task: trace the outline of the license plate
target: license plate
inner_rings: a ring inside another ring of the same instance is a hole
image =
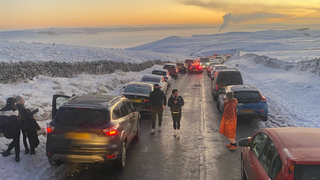
[[[197,71],[197,69],[192,70],[195,71]]]
[[[182,68],[182,66],[178,66],[178,68]]]
[[[87,133],[75,133],[69,132],[71,133],[66,133],[65,136],[66,138],[73,139],[81,139],[86,140],[91,138],[91,135]]]
[[[242,113],[254,113],[254,110],[241,110]]]
[[[219,88],[225,88],[227,86],[219,86]]]
[[[130,99],[130,102],[135,103],[142,103],[142,100],[140,99]]]

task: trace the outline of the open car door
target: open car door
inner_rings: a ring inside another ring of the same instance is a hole
[[[52,108],[52,118],[53,120],[55,116],[60,106],[61,106],[70,98],[71,98],[70,96],[62,95],[53,95]]]

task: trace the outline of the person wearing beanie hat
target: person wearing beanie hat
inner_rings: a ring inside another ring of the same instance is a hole
[[[33,113],[28,109],[25,108],[24,103],[25,105],[25,100],[24,98],[20,96],[16,96],[17,104],[17,108],[19,112],[20,123],[20,127],[22,132],[23,137],[23,141],[25,149],[25,154],[29,154],[34,155],[36,154],[35,149],[39,144],[38,133],[37,135],[37,130],[40,130],[40,127],[36,121],[33,117]],[[29,148],[27,142],[27,138],[28,138],[30,149]],[[30,151],[31,149],[31,153]]]
[[[176,136],[179,140],[180,136],[180,124],[181,118],[182,106],[184,105],[184,101],[182,97],[177,94],[179,93],[177,89],[173,89],[172,92],[172,94],[168,101],[168,105],[170,108],[173,121],[174,134],[175,138]]]
[[[229,138],[229,139],[231,143],[226,145],[226,148],[229,148],[229,150],[236,150],[238,146],[237,146],[235,138],[236,136],[237,116],[237,107],[238,103],[237,99],[233,98],[234,97],[234,93],[233,92],[229,92],[225,94],[226,98],[226,99],[224,103],[224,110],[221,122],[219,133],[223,134],[225,137]]]
[[[11,154],[10,152],[14,147],[15,149],[15,161],[18,162],[20,161],[20,129],[18,117],[18,111],[16,108],[16,102],[15,98],[8,98],[7,101],[6,106],[1,109],[0,112],[0,133],[3,132],[3,133],[7,139],[13,139],[13,141],[9,144],[8,149],[4,152],[2,153],[3,157],[7,157]]]

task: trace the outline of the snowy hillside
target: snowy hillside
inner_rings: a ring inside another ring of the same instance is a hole
[[[22,42],[6,41],[0,40],[0,62],[8,62],[31,61],[35,62],[44,61],[56,61],[60,62],[64,61],[69,62],[97,61],[102,60],[118,61],[135,63],[139,63],[151,60],[176,61],[180,61],[186,59],[187,57],[183,55],[171,54],[143,51],[138,51],[115,49],[95,47],[81,46],[76,46],[60,44],[54,44],[32,43]]]

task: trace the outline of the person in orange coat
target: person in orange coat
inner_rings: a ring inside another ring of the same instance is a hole
[[[229,150],[233,150],[237,149],[238,146],[237,146],[235,138],[236,136],[237,116],[237,111],[236,106],[237,108],[238,103],[237,99],[233,98],[234,94],[233,92],[228,92],[226,95],[226,100],[224,103],[224,112],[222,118],[220,129],[219,133],[223,134],[226,137],[231,141],[231,143],[226,145],[226,148],[229,148]]]

